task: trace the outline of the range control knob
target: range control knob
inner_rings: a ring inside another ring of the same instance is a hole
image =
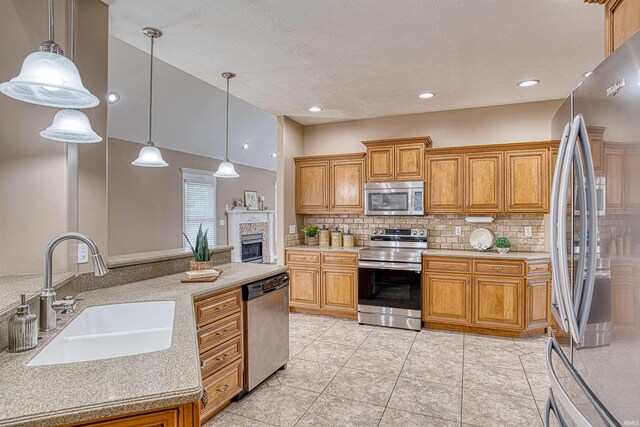
[[[420,235],[423,236],[425,235],[425,230],[420,230]]]
[[[411,235],[414,236],[416,236],[418,234],[418,230],[414,229],[411,230]]]
[[[374,235],[378,234],[378,229],[374,228],[372,230],[372,234]]]

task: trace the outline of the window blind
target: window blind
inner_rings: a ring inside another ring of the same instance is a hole
[[[188,169],[182,167],[183,185],[183,231],[194,246],[200,224],[202,224],[203,231],[208,230],[207,234],[209,245],[212,246],[216,245],[216,179],[213,175],[213,172]],[[184,238],[184,247],[189,248],[188,242]]]

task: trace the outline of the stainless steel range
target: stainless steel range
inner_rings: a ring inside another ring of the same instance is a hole
[[[421,330],[421,293],[422,271],[421,265],[422,253],[427,247],[428,229],[390,228],[376,228],[372,230],[368,247],[360,251],[359,256],[358,317],[359,323],[417,330]]]

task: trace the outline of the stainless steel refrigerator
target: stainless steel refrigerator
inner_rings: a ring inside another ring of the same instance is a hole
[[[550,233],[553,272],[552,312],[557,325],[547,348],[547,365],[551,385],[545,413],[545,425],[612,426],[640,426],[640,32],[619,48],[593,71],[564,101],[552,121],[552,133],[559,142],[552,186]]]

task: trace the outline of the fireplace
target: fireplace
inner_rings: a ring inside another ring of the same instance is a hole
[[[241,259],[243,263],[263,263],[263,234],[249,234],[247,235],[241,236],[241,252],[242,256]]]

